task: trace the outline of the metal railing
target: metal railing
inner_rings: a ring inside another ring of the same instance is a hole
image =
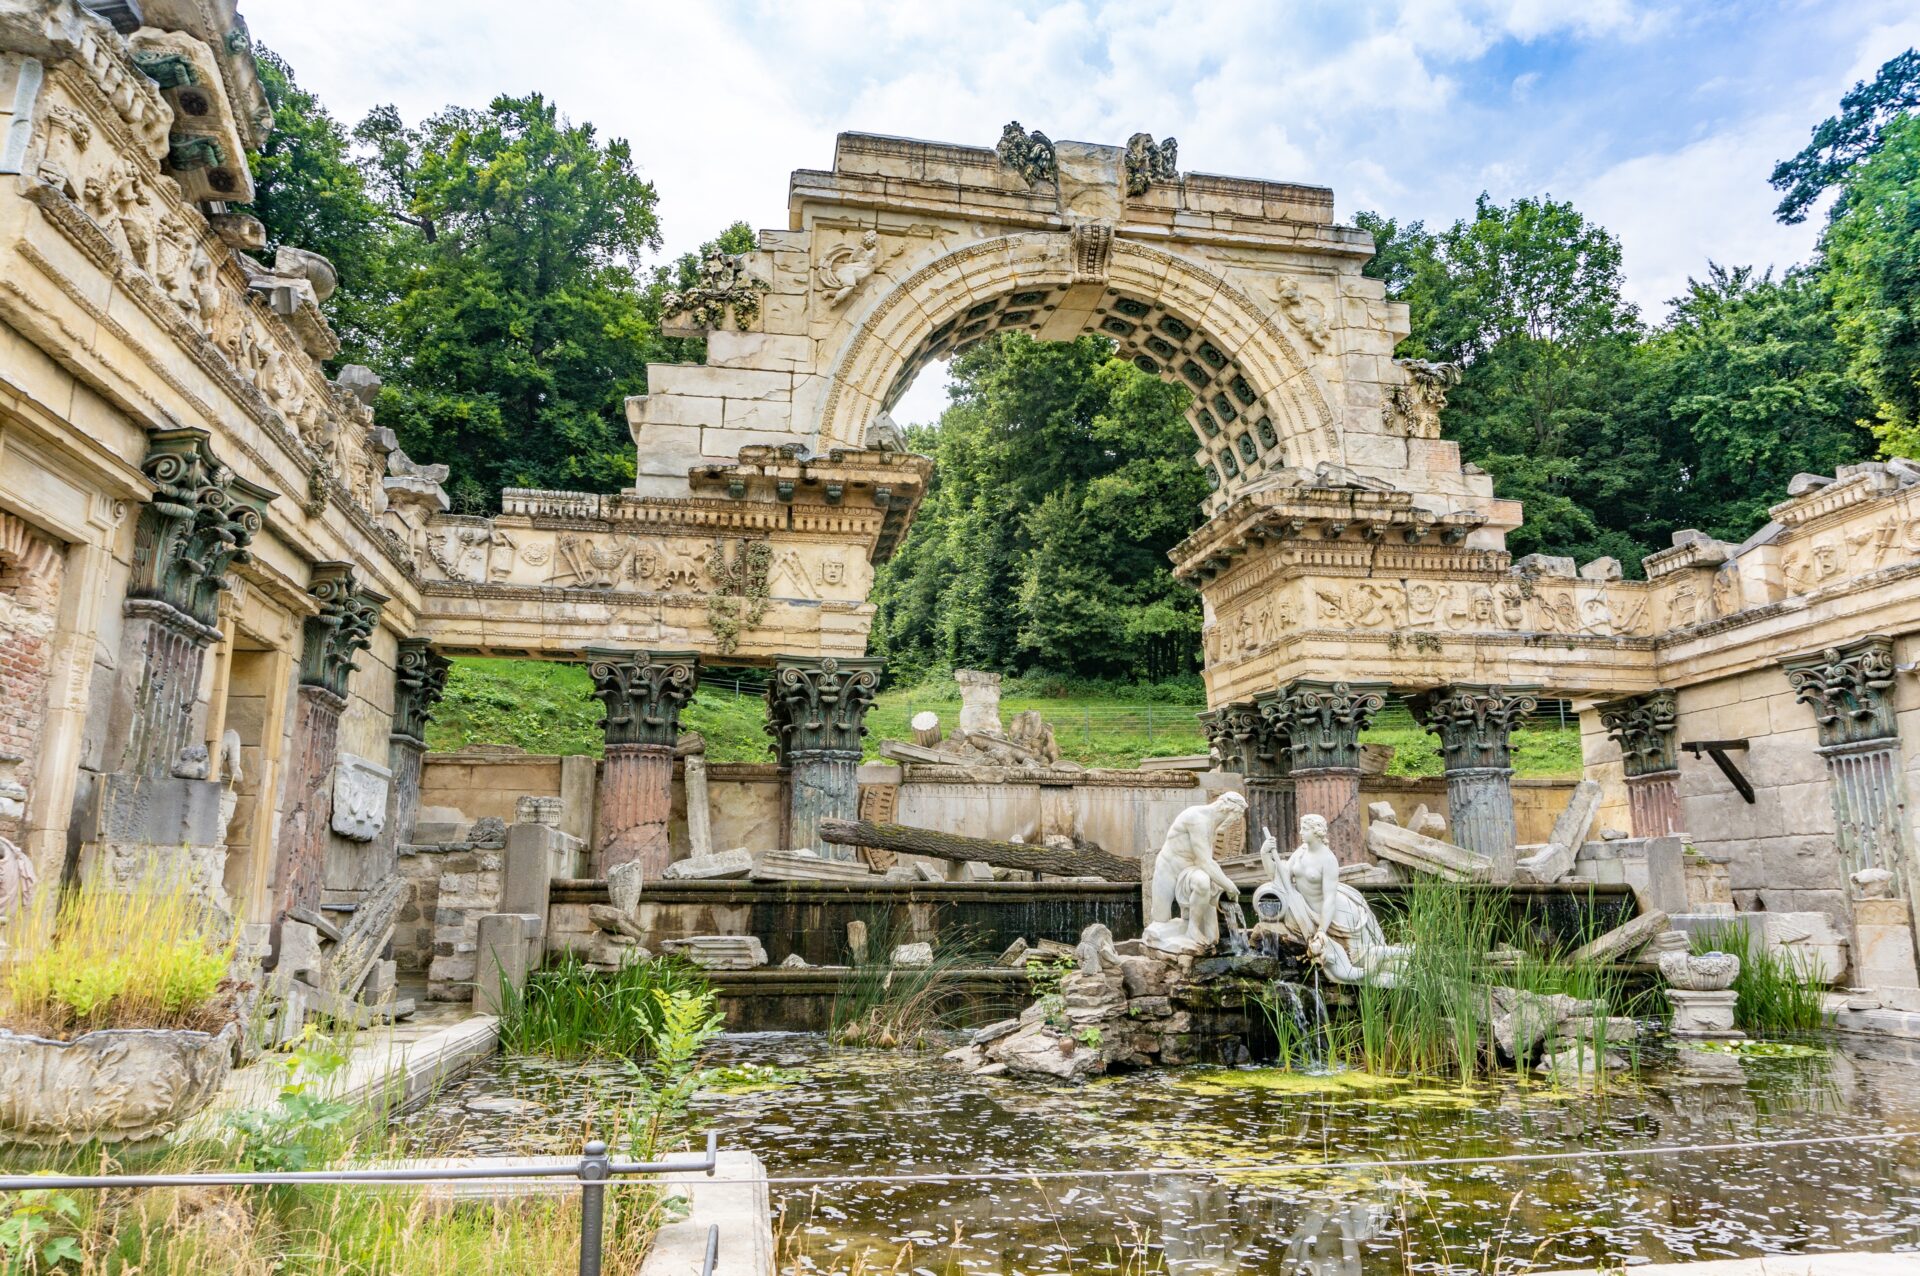
[[[576,1164],[372,1168],[355,1170],[260,1172],[216,1172],[142,1175],[0,1175],[0,1193],[41,1190],[105,1190],[112,1189],[231,1186],[237,1187],[341,1184],[352,1185],[478,1181],[508,1179],[575,1178],[581,1187],[580,1276],[602,1276],[606,1187],[611,1179],[623,1176],[697,1172],[713,1177],[718,1161],[718,1135],[709,1131],[704,1155],[653,1162],[622,1162],[613,1160],[605,1141],[589,1140]],[[703,1276],[711,1276],[718,1259],[719,1230],[713,1224],[707,1235]]]

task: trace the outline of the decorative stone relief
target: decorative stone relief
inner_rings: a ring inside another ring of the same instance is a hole
[[[1074,221],[1069,232],[1069,239],[1074,283],[1104,283],[1108,277],[1115,231],[1112,223],[1104,220],[1086,219]]]
[[[1871,635],[1842,646],[1828,648],[1816,655],[1783,662],[1797,699],[1813,708],[1823,747],[1889,738],[1897,734],[1891,691],[1896,673],[1891,640],[1883,635]]]
[[[1200,715],[1203,728],[1223,767],[1244,776],[1263,775],[1286,770],[1289,760],[1287,739],[1253,701],[1241,701]]]
[[[816,660],[782,657],[767,688],[768,718],[765,730],[774,737],[776,753],[784,763],[798,752],[831,751],[851,755],[856,761],[861,751],[861,739],[866,733],[863,717],[875,698],[881,661],[872,659],[839,660],[829,657]]]
[[[1283,311],[1314,351],[1324,351],[1330,342],[1331,336],[1321,303],[1307,294],[1292,279],[1282,278],[1275,283],[1275,297]]]
[[[1436,439],[1440,437],[1440,414],[1446,403],[1447,390],[1459,383],[1462,370],[1455,364],[1414,359],[1396,359],[1394,364],[1405,372],[1407,381],[1390,387],[1386,397],[1383,415],[1387,428],[1413,438]]]
[[[877,232],[870,229],[863,233],[857,245],[843,244],[829,250],[816,269],[817,284],[832,306],[842,305],[876,269],[879,254]]]
[[[1144,196],[1154,183],[1176,183],[1179,178],[1177,163],[1177,140],[1171,137],[1157,144],[1149,133],[1133,134],[1128,140],[1124,157],[1125,187],[1128,195],[1134,197]]]
[[[1598,705],[1601,721],[1608,734],[1620,747],[1626,774],[1630,777],[1674,770],[1677,766],[1676,746],[1677,704],[1675,693],[1665,689]]]
[[[331,562],[316,564],[308,591],[321,602],[321,612],[304,621],[300,679],[302,685],[320,688],[344,700],[350,675],[358,668],[353,657],[368,648],[386,598],[374,591],[356,590],[352,565]]]
[[[698,655],[691,652],[618,651],[588,648],[588,671],[605,714],[601,724],[608,744],[645,744],[672,747],[678,739],[678,712],[692,696],[698,682]]]
[[[689,288],[668,293],[663,302],[663,311],[682,325],[711,331],[724,329],[730,320],[735,330],[746,331],[758,321],[762,294],[770,290],[770,283],[751,273],[745,261],[745,254],[727,254],[716,250],[708,252],[702,261],[697,282]]]
[[[164,602],[209,628],[218,622],[219,599],[232,564],[252,561],[247,547],[262,526],[264,510],[275,494],[236,476],[213,456],[207,431],[196,429],[151,431],[143,472],[157,485],[153,497],[142,507],[137,527],[133,571],[128,597]]]
[[[1293,771],[1325,769],[1359,769],[1358,735],[1384,705],[1388,687],[1382,684],[1297,680],[1273,695],[1256,698],[1261,711],[1275,730],[1290,739]]]
[[[1016,171],[1029,186],[1052,179],[1058,173],[1054,147],[1047,135],[1036,130],[1030,133],[1015,120],[1005,126],[995,149],[1002,164]]]
[[[333,799],[331,827],[336,834],[353,841],[370,842],[379,836],[385,825],[388,797],[393,775],[389,768],[350,754],[341,753],[337,758]]]

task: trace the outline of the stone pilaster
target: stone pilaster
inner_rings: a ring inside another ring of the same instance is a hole
[[[1255,700],[1272,733],[1287,740],[1298,815],[1319,814],[1328,821],[1331,847],[1343,863],[1371,862],[1364,848],[1360,816],[1360,778],[1358,736],[1384,704],[1389,688],[1386,684],[1336,682],[1302,679]]]
[[[1640,837],[1668,836],[1682,831],[1677,785],[1679,775],[1676,750],[1677,712],[1675,692],[1662,689],[1602,704],[1597,708],[1604,728],[1621,749],[1633,834]]]
[[[1291,773],[1291,752],[1288,738],[1261,711],[1259,703],[1243,700],[1200,715],[1202,724],[1225,769],[1241,774],[1247,796],[1246,847],[1249,854],[1256,852],[1266,832],[1271,831],[1282,852],[1297,841],[1297,813],[1295,783]]]
[[[288,791],[291,803],[283,825],[276,888],[276,921],[294,911],[311,912],[318,909],[324,885],[339,724],[357,654],[369,646],[386,597],[356,586],[352,565],[340,562],[316,563],[307,592],[319,601],[320,611],[304,621],[301,663]]]
[[[819,823],[825,818],[856,819],[858,815],[857,769],[860,761],[865,712],[873,702],[883,662],[873,659],[808,658],[777,656],[774,674],[768,685],[768,733],[774,737],[776,756],[789,773],[788,847],[811,848],[824,857],[849,861],[855,858],[852,848],[826,845],[818,836]]]
[[[1819,749],[1831,777],[1837,842],[1847,874],[1874,867],[1893,873],[1898,891],[1903,896],[1916,885],[1907,880],[1899,740],[1892,696],[1896,670],[1890,638],[1873,634],[1847,644],[1782,662],[1797,699],[1812,708],[1818,729]]]
[[[423,733],[432,711],[444,693],[449,663],[423,639],[409,639],[399,642],[395,671],[394,708],[389,739],[389,768],[393,773],[386,824],[375,846],[385,862],[375,879],[395,870],[398,845],[411,840],[417,818],[421,777],[426,744]]]
[[[114,709],[113,736],[125,744],[117,770],[141,777],[169,777],[179,765],[181,751],[199,742],[193,716],[207,651],[219,641],[219,601],[234,564],[250,561],[248,546],[263,524],[264,510],[275,494],[237,477],[214,457],[207,432],[198,428],[150,431],[149,451],[141,469],[156,488],[138,515],[123,642],[127,675]]]
[[[1511,729],[1537,706],[1537,693],[1531,689],[1484,685],[1458,684],[1423,693],[1411,701],[1412,711],[1423,726],[1440,737],[1448,792],[1449,820],[1455,844],[1490,857],[1496,882],[1511,880],[1515,855],[1516,830],[1511,789]]]
[[[638,862],[647,881],[659,878],[670,861],[669,823],[672,805],[673,754],[679,731],[679,713],[698,685],[698,659],[695,653],[588,649],[588,669],[605,710],[601,725],[606,734],[605,762],[597,799],[594,841],[598,876],[617,864]]]

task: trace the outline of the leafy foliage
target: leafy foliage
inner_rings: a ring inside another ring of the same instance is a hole
[[[954,402],[935,429],[920,431],[913,442],[937,455],[937,477],[906,542],[876,581],[876,642],[896,670],[907,673],[939,665],[1010,669],[1040,668],[1085,676],[1161,678],[1195,668],[1200,616],[1195,596],[1172,580],[1165,552],[1194,526],[1207,486],[1191,459],[1194,443],[1183,417],[1187,391],[1144,374],[1113,355],[1107,342],[1087,336],[1070,343],[1044,343],[1014,333],[975,345],[953,361]]]
[[[1859,82],[1840,99],[1840,112],[1817,125],[1807,146],[1796,155],[1777,164],[1769,179],[1771,185],[1785,193],[1774,214],[1785,223],[1801,223],[1817,200],[1830,189],[1847,184],[1856,166],[1883,146],[1888,129],[1920,107],[1920,51],[1909,49],[1884,63],[1871,83]],[[1849,204],[1845,189],[1831,214],[1838,219]]]
[[[709,986],[694,988],[651,988],[650,1007],[635,1012],[643,1024],[648,1053],[644,1062],[626,1061],[629,1076],[641,1083],[639,1098],[626,1116],[629,1153],[639,1160],[648,1161],[683,1144],[688,1137],[687,1117],[692,1098],[709,1083],[709,1074],[695,1066],[695,1059],[708,1042],[723,1029],[724,1020],[716,1005],[718,996]]]
[[[337,1043],[321,1035],[309,1023],[294,1051],[280,1064],[285,1076],[273,1108],[243,1110],[228,1114],[224,1122],[233,1139],[233,1152],[238,1165],[248,1172],[299,1172],[322,1160],[346,1140],[352,1122],[363,1115],[354,1104],[328,1097],[328,1081],[348,1064],[348,1054]]]
[[[445,457],[458,468],[451,491],[458,507],[476,511],[494,507],[500,487],[612,490],[632,480],[632,453],[624,421],[624,398],[644,390],[648,324],[633,260],[659,243],[655,188],[636,174],[626,141],[600,141],[591,125],[570,123],[542,94],[496,98],[483,110],[451,108],[411,128],[388,108],[371,114],[356,133],[373,154],[374,184],[398,219],[418,232],[407,237],[389,350],[378,368],[389,377],[378,410],[415,455]]]
[[[80,1263],[84,1257],[77,1236],[84,1214],[78,1198],[72,1193],[46,1189],[32,1189],[10,1194],[5,1216],[0,1218],[0,1271],[10,1276],[52,1272],[65,1263]]]
[[[1880,419],[1873,429],[1887,454],[1920,456],[1920,117],[1909,115],[1886,124],[1878,151],[1862,160],[1846,179],[1844,204],[1829,226],[1822,242],[1825,262],[1824,286],[1834,306],[1834,321],[1851,370],[1870,393]]]
[[[559,1059],[577,1059],[596,1053],[631,1059],[648,1053],[664,1028],[661,998],[710,992],[710,983],[702,971],[682,959],[667,957],[632,962],[611,973],[592,970],[571,954],[530,975],[522,986],[504,985],[499,1033],[503,1050],[511,1053],[547,1055]]]

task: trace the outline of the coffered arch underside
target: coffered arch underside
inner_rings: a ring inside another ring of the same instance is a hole
[[[890,408],[921,368],[997,331],[1098,332],[1143,370],[1187,386],[1194,399],[1189,415],[1199,447],[1195,460],[1212,471],[1225,496],[1275,469],[1344,461],[1332,397],[1281,320],[1216,271],[1169,252],[1121,239],[1112,243],[1104,278],[1078,271],[1065,234],[1018,234],[973,243],[927,264],[875,299],[834,363],[821,413],[822,447],[857,446],[875,417]]]

